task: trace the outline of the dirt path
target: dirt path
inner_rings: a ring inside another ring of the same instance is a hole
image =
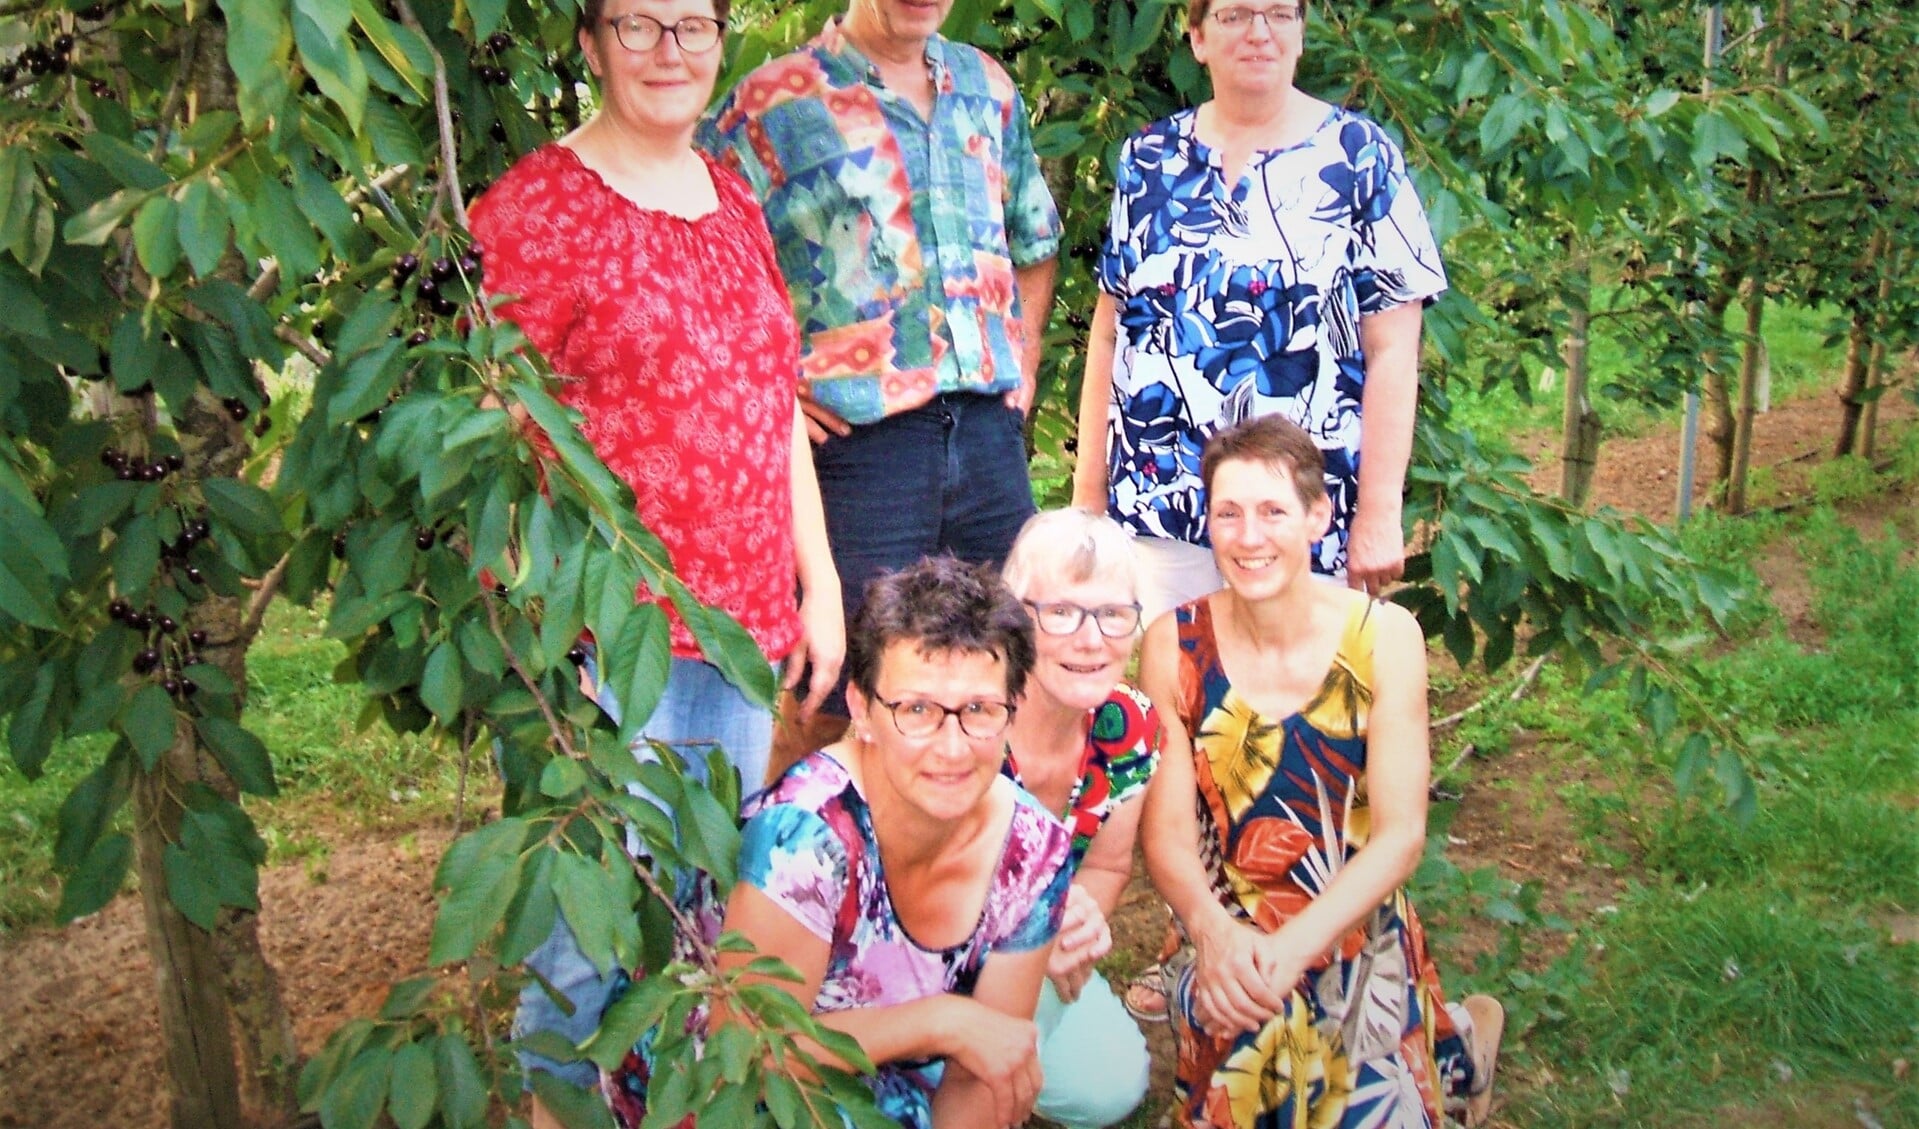
[[[137,900],[124,895],[103,912],[63,930],[38,930],[0,940],[0,1127],[157,1129],[166,1123],[152,977]],[[422,969],[432,917],[431,870],[449,837],[443,830],[377,838],[338,837],[320,876],[298,865],[273,868],[262,877],[263,935],[269,957],[280,970],[303,1050],[311,1053],[343,1020],[376,1012],[388,984]],[[1455,861],[1466,867],[1495,864],[1511,878],[1538,880],[1560,900],[1593,905],[1608,899],[1623,878],[1566,850],[1575,840],[1564,811],[1504,812],[1491,792],[1469,794],[1456,821]],[[1645,437],[1614,441],[1605,447],[1594,485],[1597,503],[1667,521],[1676,507],[1676,428]],[[1753,457],[1779,491],[1761,503],[1788,501],[1804,493],[1807,473],[1827,451],[1837,419],[1829,394],[1783,404],[1759,420]],[[1144,964],[1153,958],[1163,931],[1163,912],[1143,881],[1136,881],[1114,922],[1117,943]],[[1914,424],[1914,406],[1894,396],[1881,407],[1887,447]],[[1170,1045],[1164,1025],[1149,1029],[1157,1064],[1154,1093],[1165,1094],[1170,1081]],[[1775,595],[1790,604],[1793,551],[1786,545],[1765,566],[1778,576]],[[1518,745],[1502,762],[1503,773],[1545,771]],[[1469,930],[1441,960],[1464,959],[1480,941]],[[1550,465],[1535,478],[1543,488],[1557,479]],[[1701,443],[1701,476],[1709,472],[1710,454]],[[1536,442],[1526,452],[1539,458],[1549,445]],[[1886,500],[1890,507],[1911,507],[1908,498]],[[1508,1084],[1550,1084],[1520,1076]]]

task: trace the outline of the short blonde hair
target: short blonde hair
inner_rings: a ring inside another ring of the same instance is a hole
[[[1131,536],[1108,516],[1070,507],[1039,512],[1024,524],[1008,556],[1001,575],[1014,596],[1025,600],[1042,581],[1054,579],[1076,584],[1098,577],[1109,577],[1122,583],[1131,598],[1137,598],[1138,574]]]

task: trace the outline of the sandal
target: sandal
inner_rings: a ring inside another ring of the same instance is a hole
[[[1159,1023],[1167,1021],[1170,990],[1163,965],[1156,963],[1149,966],[1131,980],[1121,998],[1122,1006],[1136,1021],[1144,1023]]]
[[[1470,1051],[1474,1077],[1468,1100],[1465,1123],[1470,1128],[1484,1125],[1489,1115],[1492,1096],[1492,1089],[1505,1020],[1505,1012],[1498,1000],[1488,995],[1479,994],[1466,997],[1461,1003],[1472,1019]]]

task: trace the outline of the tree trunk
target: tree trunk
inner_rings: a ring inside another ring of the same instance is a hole
[[[1839,397],[1841,401],[1841,419],[1838,439],[1834,449],[1834,457],[1841,457],[1858,453],[1866,403],[1864,395],[1869,377],[1871,318],[1865,309],[1854,309],[1852,316]]]
[[[1570,302],[1568,332],[1563,344],[1562,355],[1566,372],[1562,426],[1562,471],[1560,493],[1571,505],[1584,507],[1589,497],[1602,435],[1602,423],[1590,401],[1588,351],[1590,322],[1589,297],[1589,267],[1583,252],[1574,255],[1574,284]]]
[[[133,792],[135,858],[159,1002],[162,1040],[172,1099],[170,1122],[173,1129],[243,1129],[237,1073],[222,972],[212,934],[189,922],[170,901],[164,866],[165,849],[179,837],[186,783],[198,778],[196,741],[190,726],[179,724],[176,739],[153,772],[138,774]]]
[[[1702,358],[1705,371],[1703,398],[1706,421],[1705,432],[1712,445],[1714,455],[1713,478],[1718,492],[1722,492],[1731,474],[1734,428],[1731,391],[1726,372],[1726,359],[1714,348]],[[1714,334],[1722,332],[1726,312],[1737,292],[1738,281],[1734,280],[1727,287],[1711,294],[1701,313]]]
[[[1757,388],[1764,346],[1762,335],[1765,294],[1761,280],[1755,277],[1747,280],[1745,298],[1745,341],[1743,346],[1739,393],[1730,473],[1726,481],[1726,511],[1733,514],[1743,514],[1747,508],[1748,476],[1757,399]]]
[[[1886,349],[1886,311],[1890,305],[1894,279],[1899,273],[1896,259],[1881,270],[1876,295],[1874,322],[1876,327],[1871,345],[1866,377],[1867,396],[1861,426],[1859,453],[1869,461],[1877,455],[1876,436],[1879,403],[1885,391]]]

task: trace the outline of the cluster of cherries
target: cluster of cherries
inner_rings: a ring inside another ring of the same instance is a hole
[[[134,672],[143,675],[159,674],[161,687],[171,697],[192,697],[200,688],[185,670],[204,661],[198,650],[208,643],[207,631],[199,629],[190,630],[181,639],[179,622],[150,606],[138,610],[124,597],[116,597],[107,607],[110,618],[143,635],[146,646],[135,655],[132,665]]]
[[[30,44],[22,49],[16,61],[0,67],[0,83],[12,84],[23,71],[35,77],[51,74],[57,75],[66,73],[71,67],[74,38],[70,33],[60,33],[47,44]]]
[[[137,461],[133,454],[108,446],[100,454],[101,463],[115,472],[116,478],[122,481],[158,482],[183,469],[184,461],[180,455],[170,454],[151,462]]]
[[[415,289],[415,299],[440,318],[452,316],[459,312],[460,303],[448,294],[449,290],[477,288],[483,263],[482,249],[474,243],[455,259],[445,256],[437,257],[426,265],[425,277],[420,279]],[[403,289],[410,279],[421,270],[422,262],[418,255],[406,252],[397,259],[392,268],[392,279],[396,289]],[[418,347],[431,338],[428,331],[421,328],[408,337],[408,346]]]
[[[507,68],[482,60],[473,69],[483,84],[497,86],[503,86],[509,84],[512,76]],[[487,56],[497,56],[510,49],[513,44],[513,38],[504,31],[496,31],[483,42],[482,49]]]

